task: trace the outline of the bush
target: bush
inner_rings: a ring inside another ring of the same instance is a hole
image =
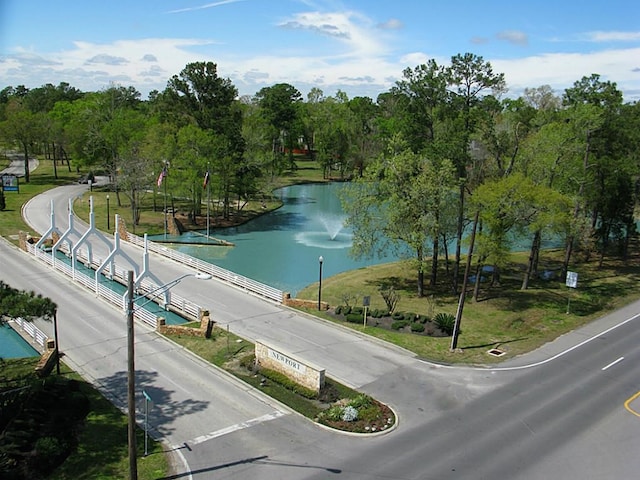
[[[419,322],[412,322],[410,326],[412,332],[414,332],[419,333],[424,332],[425,328],[424,324],[423,324]]]
[[[356,314],[358,314],[362,316],[364,313],[364,308],[360,306],[355,306],[351,308],[351,313]]]
[[[405,313],[403,312],[394,312],[392,315],[393,320],[399,321],[401,320],[405,320]]]
[[[454,327],[455,321],[455,316],[451,314],[445,313],[438,313],[433,320],[437,327],[441,330],[448,335],[452,335]]]
[[[351,313],[345,316],[345,318],[348,323],[360,323],[364,321],[362,313],[360,314]]]
[[[342,313],[343,306],[339,305],[335,307],[335,314],[337,315],[341,315]]]
[[[387,316],[388,316],[389,312],[387,310],[381,309],[374,309],[370,311],[370,316],[374,318],[381,318]]]
[[[409,324],[406,320],[396,320],[391,324],[391,328],[395,330],[399,330],[405,327]]]
[[[348,405],[355,408],[359,410],[363,408],[371,406],[373,403],[373,399],[369,396],[365,394],[360,394],[352,400],[350,400]]]
[[[284,374],[271,369],[261,368],[259,374],[263,376],[302,396],[311,399],[317,399],[317,394],[315,391],[305,387],[292,380]]]
[[[346,315],[345,316],[351,313],[353,307],[346,305],[344,306],[343,306],[341,311],[342,315]]]
[[[351,422],[357,420],[358,416],[358,410],[355,408],[351,406],[347,406],[343,409],[342,416],[342,420],[344,421]]]

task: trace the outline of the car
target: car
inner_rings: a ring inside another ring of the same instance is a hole
[[[92,182],[90,183],[95,183],[96,179],[95,180],[95,175],[91,172],[80,177],[78,181],[79,184],[88,184],[90,180]]]

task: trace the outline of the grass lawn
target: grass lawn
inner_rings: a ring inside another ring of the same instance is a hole
[[[579,274],[578,288],[571,289],[559,281],[533,280],[527,290],[520,290],[526,253],[514,253],[507,268],[501,272],[500,285],[491,287],[488,282],[483,282],[477,302],[471,293],[467,296],[463,313],[457,352],[450,352],[451,337],[435,338],[416,334],[396,332],[370,326],[339,322],[344,325],[403,347],[423,358],[439,362],[480,364],[493,363],[533,350],[541,345],[639,298],[640,264],[637,250],[626,263],[618,259],[605,259],[603,267],[599,268],[596,260],[570,268]],[[371,308],[385,309],[386,305],[379,291],[381,287],[393,286],[400,296],[396,311],[411,312],[432,317],[441,312],[455,315],[459,298],[450,294],[444,285],[420,298],[416,294],[416,275],[404,262],[395,262],[347,272],[322,280],[322,299],[332,305],[361,305],[365,294],[371,297]],[[546,251],[541,254],[540,272],[546,269],[558,271],[563,251]],[[315,299],[318,294],[318,283],[299,292],[298,298]],[[495,346],[507,353],[497,358],[486,353]],[[331,321],[338,321],[332,316],[324,313],[323,317]],[[440,282],[444,284],[445,273],[441,272]],[[317,310],[308,310],[313,314],[318,314]]]

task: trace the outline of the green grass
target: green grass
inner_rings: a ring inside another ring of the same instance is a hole
[[[469,294],[465,303],[458,346],[462,351],[450,352],[451,337],[434,338],[339,321],[330,315],[320,313],[324,318],[403,347],[426,359],[448,363],[493,363],[533,350],[565,333],[584,325],[609,312],[640,298],[640,268],[637,258],[638,252],[634,252],[636,256],[625,263],[610,257],[600,269],[595,260],[574,267],[579,274],[578,289],[570,289],[558,281],[533,280],[528,290],[521,290],[522,268],[526,261],[526,253],[514,253],[508,267],[502,272],[500,285],[493,287],[484,282],[477,302]],[[403,262],[394,262],[346,272],[323,280],[322,298],[332,306],[343,305],[348,301],[352,306],[361,305],[364,295],[370,296],[372,309],[386,307],[379,290],[390,285],[401,295],[396,311],[413,312],[431,317],[440,312],[455,314],[459,298],[450,294],[445,286],[444,271],[440,279],[442,284],[421,298],[416,295],[415,273]],[[544,251],[541,256],[540,270],[547,268],[558,270],[562,251]],[[298,298],[317,299],[318,283],[299,291]],[[507,354],[498,358],[488,355],[487,350],[498,347]],[[567,304],[570,297],[570,311],[567,315]],[[320,314],[316,310],[308,310],[313,315]],[[369,326],[375,321],[370,319]]]
[[[6,207],[4,211],[0,211],[0,235],[16,243],[19,232],[24,231],[34,235],[37,233],[32,231],[22,218],[22,207],[28,200],[37,195],[52,188],[63,185],[76,182],[78,178],[78,174],[74,172],[69,172],[66,166],[62,167],[58,166],[58,179],[55,178],[52,162],[47,160],[41,160],[38,168],[30,174],[30,183],[24,183],[24,179],[20,178],[19,192],[5,192]]]
[[[62,363],[61,374],[68,379],[78,380],[80,390],[90,401],[91,409],[79,434],[79,446],[49,478],[55,480],[101,479],[105,480],[126,478],[128,474],[128,440],[127,417],[108,401],[101,394]],[[149,455],[144,457],[144,432],[137,428],[138,466],[138,475],[140,480],[149,480],[167,476],[169,469],[168,462],[164,454],[162,444],[149,439]],[[3,382],[17,382],[36,379],[34,368],[40,358],[6,360],[2,362],[2,372],[1,377]]]

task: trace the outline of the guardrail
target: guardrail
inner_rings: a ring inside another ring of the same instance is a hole
[[[13,319],[13,323],[17,325],[23,332],[27,334],[33,339],[35,343],[39,345],[44,349],[48,336],[40,330],[31,322],[27,321],[20,317]]]
[[[59,259],[55,263],[55,269],[63,273],[91,291],[95,291],[95,278],[77,269],[73,271],[70,265]],[[171,294],[169,306],[175,311],[198,319],[202,310],[200,306],[176,294]],[[96,294],[125,311],[127,307],[123,295],[99,283]],[[157,323],[157,316],[143,307],[135,307],[134,316],[155,328]],[[27,244],[27,251],[39,260],[45,262],[50,266],[54,264],[51,253],[37,248],[31,244]],[[89,265],[88,259],[83,252],[78,252],[78,261],[95,269],[101,264],[101,259],[97,258]],[[144,279],[138,289],[142,293],[156,290],[161,287]],[[127,271],[116,266],[112,276],[121,280],[121,284],[126,284]],[[109,265],[106,270],[111,274]]]
[[[164,256],[182,264],[187,265],[199,271],[210,274],[214,277],[270,300],[280,303],[283,303],[283,291],[209,263],[152,241],[148,241],[148,249],[152,252]],[[134,245],[144,248],[144,239],[128,232],[128,242]]]

